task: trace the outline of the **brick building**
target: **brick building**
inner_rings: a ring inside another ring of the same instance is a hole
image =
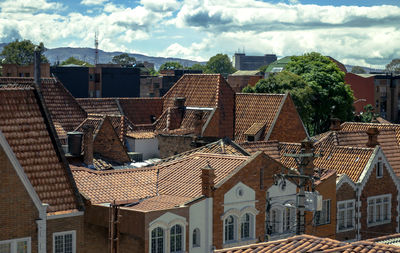
[[[258,70],[250,71],[240,71],[240,70],[230,75],[228,75],[228,79],[227,80],[232,89],[236,92],[240,92],[244,89],[243,88],[247,86],[251,86],[251,87],[255,86],[257,82],[263,78],[263,74]]]
[[[277,58],[275,54],[266,54],[263,56],[247,56],[243,53],[235,53],[233,57],[233,63],[234,67],[238,70],[256,70],[263,66],[267,65],[277,60]]]
[[[9,64],[1,64],[2,68],[2,75],[5,77],[34,77],[34,64],[27,65]],[[41,71],[41,77],[50,77],[50,64],[48,63],[41,63],[40,67]]]
[[[11,78],[8,83],[3,81],[0,87],[0,172],[1,176],[0,193],[2,200],[0,207],[1,211],[0,220],[0,248],[5,252],[56,252],[56,248],[60,251],[84,252],[83,213],[83,205],[68,164],[62,154],[61,146],[55,134],[55,130],[44,103],[41,93],[35,88],[26,84],[21,84]]]

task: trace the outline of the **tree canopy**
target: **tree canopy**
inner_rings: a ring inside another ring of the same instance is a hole
[[[354,97],[350,86],[344,83],[344,73],[329,58],[317,53],[309,53],[302,56],[294,56],[286,66],[286,71],[270,75],[266,80],[260,80],[252,90],[254,92],[262,92],[277,93],[290,92],[291,95],[302,119],[307,129],[311,135],[319,134],[328,130],[330,125],[330,118],[335,117],[345,121],[353,120],[353,105]],[[242,92],[247,92],[250,88],[246,87]]]
[[[166,62],[164,63],[160,66],[159,71],[164,70],[168,70],[183,69],[183,66],[178,62]]]
[[[112,63],[116,64],[127,65],[133,65],[137,62],[136,61],[135,57],[128,56],[130,55],[126,53],[122,53],[124,54],[117,55],[112,58]]]
[[[191,70],[203,70],[201,71],[206,72],[206,66],[198,63],[195,64],[188,68]]]
[[[2,63],[8,64],[29,65],[34,63],[34,52],[37,46],[41,53],[41,61],[47,63],[48,59],[42,54],[45,50],[44,44],[42,42],[38,45],[33,44],[30,40],[23,40],[21,41],[17,40],[10,43],[4,47],[0,55],[5,58],[2,61]]]
[[[386,65],[386,71],[393,73],[399,74],[400,72],[400,58],[396,58],[398,59],[393,59],[390,63]]]
[[[269,64],[265,65],[264,65],[259,68],[260,72],[263,72],[261,73],[265,74],[267,67],[268,69]]]
[[[83,66],[90,67],[94,66],[84,61],[77,59],[73,57],[69,57],[67,60],[63,61],[60,65],[68,65],[70,64]]]
[[[226,54],[218,54],[210,58],[205,67],[206,69],[206,73],[213,73],[230,74],[234,73],[236,70],[232,65],[232,64],[229,58]]]
[[[362,74],[366,73],[365,69],[360,66],[353,66],[351,70],[351,73],[358,74]]]

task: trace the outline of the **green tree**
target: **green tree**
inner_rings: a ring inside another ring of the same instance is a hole
[[[348,121],[353,119],[353,106],[354,98],[353,93],[349,85],[345,84],[344,79],[344,73],[337,66],[337,65],[328,58],[318,53],[313,52],[305,54],[302,56],[293,56],[287,65],[286,70],[300,76],[307,84],[310,89],[310,93],[307,95],[310,100],[310,123],[307,127],[311,134],[318,134],[327,131],[330,125],[330,118],[334,117],[338,118],[342,121]]]
[[[164,70],[168,70],[183,69],[183,66],[178,62],[166,62],[164,63],[160,66],[159,71]]]
[[[84,61],[77,59],[73,57],[71,57],[61,63],[60,65],[68,65],[70,64],[83,66],[90,67],[94,66]]]
[[[386,65],[386,71],[393,73],[399,74],[400,72],[400,58],[396,58],[398,59],[393,59],[390,63]]]
[[[204,65],[197,63],[188,68],[191,70],[200,70],[204,72],[206,71],[206,69],[205,65]]]
[[[366,105],[365,105],[363,109],[363,112],[360,113],[360,120],[361,122],[365,122],[369,123],[373,121],[374,117],[378,116],[379,115],[375,114],[375,111],[372,105],[370,104]]]
[[[38,45],[33,44],[30,40],[23,40],[21,41],[17,40],[10,43],[4,47],[0,55],[0,56],[4,58],[1,63],[9,64],[28,65],[34,63],[34,52],[37,47],[42,53],[41,58],[41,62],[48,62],[48,59],[42,54],[45,50],[44,44],[42,42]]]
[[[128,56],[130,55],[126,53],[122,53],[124,54],[117,55],[112,58],[112,63],[116,64],[127,65],[133,65],[137,62],[136,61],[135,57]]]
[[[230,74],[234,73],[236,70],[232,65],[232,64],[229,58],[226,54],[217,54],[209,59],[209,60],[206,64],[206,73],[213,73]]]
[[[259,68],[260,72],[263,72],[261,73],[265,74],[266,70],[267,69],[269,65],[267,64],[268,65],[264,65]]]
[[[351,70],[351,73],[358,74],[362,74],[366,73],[365,69],[363,67],[359,66],[353,66]]]

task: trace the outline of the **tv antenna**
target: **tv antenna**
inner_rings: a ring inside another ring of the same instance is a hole
[[[96,31],[95,34],[95,60],[94,62],[96,66],[98,63],[99,58],[98,53],[98,31]]]

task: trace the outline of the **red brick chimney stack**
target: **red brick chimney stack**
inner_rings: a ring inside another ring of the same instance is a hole
[[[194,132],[194,133],[197,137],[201,137],[202,136],[203,120],[203,111],[198,110],[198,111],[195,112]]]
[[[368,138],[367,147],[372,147],[372,148],[379,144],[378,139],[379,132],[378,128],[374,127],[370,127],[366,132],[368,134]]]
[[[204,168],[203,167],[201,172],[202,186],[202,195],[206,196],[207,198],[212,197],[213,197],[213,192],[215,184],[214,185],[215,173],[215,169],[214,169],[208,164]]]
[[[84,138],[83,142],[84,148],[83,146],[84,152],[84,163],[88,166],[93,165],[93,138],[94,126],[90,125],[87,125],[83,127],[84,133]]]

